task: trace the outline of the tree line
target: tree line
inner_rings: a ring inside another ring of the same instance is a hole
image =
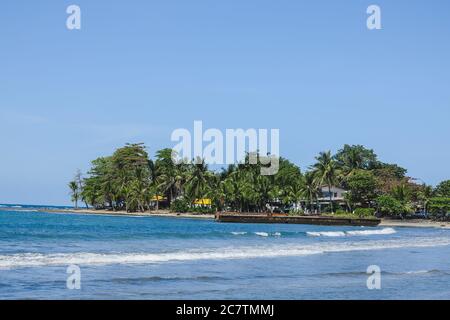
[[[275,203],[290,209],[293,213],[335,213],[359,211],[387,215],[402,215],[419,210],[444,215],[450,210],[450,180],[444,181],[435,188],[424,183],[420,184],[413,179],[407,176],[407,170],[397,165],[381,162],[373,151],[360,145],[345,145],[333,155],[330,151],[320,153],[313,164],[304,172],[295,164],[284,158],[279,158],[279,171],[273,176],[264,176],[260,174],[260,164],[254,165],[247,162],[230,165],[218,172],[209,170],[207,164],[201,159],[187,163],[175,164],[172,160],[172,149],[164,149],[157,151],[154,159],[150,158],[144,143],[128,144],[118,149],[110,156],[98,158],[92,161],[90,169],[84,177],[79,170],[69,184],[72,199],[77,208],[79,200],[88,206],[100,209],[123,210],[131,212],[159,209],[161,204],[168,205],[173,211],[213,211],[264,212],[268,210],[268,204]],[[346,190],[343,203],[332,202],[332,187],[339,187]],[[192,206],[198,199],[211,199],[211,206]],[[329,199],[325,204],[320,200],[323,196],[323,189],[328,190]],[[291,205],[302,203],[300,207]]]

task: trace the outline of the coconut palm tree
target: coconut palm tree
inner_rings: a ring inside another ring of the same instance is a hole
[[[158,189],[165,193],[167,196],[169,203],[181,193],[183,185],[186,180],[187,169],[185,164],[175,164],[172,159],[172,149],[164,149],[157,152],[157,159],[155,164],[158,175],[156,179],[156,183],[158,187]]]
[[[371,149],[367,149],[361,145],[346,145],[341,149],[340,149],[334,157],[337,163],[337,165],[341,170],[342,176],[348,176],[356,170],[368,170],[372,168],[376,165],[377,161],[377,155]]]
[[[423,201],[424,211],[425,214],[429,213],[428,212],[428,205],[430,201],[431,198],[433,197],[434,193],[433,187],[428,185],[423,184],[422,189],[422,190],[420,193],[421,200]]]
[[[208,191],[213,177],[212,173],[209,171],[204,159],[196,161],[191,172],[189,177],[186,182],[185,190],[188,197],[192,200],[203,198]]]
[[[311,172],[306,172],[303,178],[303,182],[301,184],[300,192],[303,198],[307,199],[309,206],[310,211],[312,212],[313,204],[319,198],[320,194],[320,188],[318,187],[317,180],[313,172],[309,171]]]
[[[291,184],[287,186],[282,194],[282,202],[285,204],[295,203],[296,204],[303,199],[303,192],[302,194],[303,183],[302,179],[297,179],[299,180],[295,183]]]
[[[80,196],[80,192],[78,183],[76,182],[78,181],[70,181],[68,185],[70,189],[71,198],[74,203],[75,207],[75,209],[78,209],[78,200]]]
[[[220,211],[224,209],[224,207],[226,200],[228,192],[227,187],[225,180],[222,180],[220,174],[215,174],[217,175],[212,175],[210,181],[210,186],[206,191],[205,196],[212,199],[212,201],[215,205],[218,210]]]
[[[224,180],[228,192],[227,199],[234,211],[235,210],[241,212],[243,211],[244,203],[244,192],[247,187],[247,182],[244,177],[244,173],[236,165]]]
[[[338,167],[337,169],[336,163],[332,156],[330,151],[325,152],[321,152],[316,158],[316,162],[311,168],[313,171],[317,182],[319,186],[324,185],[328,186],[329,198],[329,203],[332,213],[334,212],[332,200],[332,196],[331,189],[333,185],[337,182],[337,178],[339,174]]]
[[[396,186],[392,189],[391,193],[394,198],[399,201],[403,204],[406,204],[411,198],[411,191],[407,184],[406,183],[402,183],[402,184]]]

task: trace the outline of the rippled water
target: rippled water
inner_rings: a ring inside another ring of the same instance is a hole
[[[32,298],[39,299],[348,299],[450,299],[450,230],[427,228],[391,228],[331,227],[307,225],[260,224],[228,224],[211,221],[176,218],[132,217],[38,212],[31,206],[3,206],[0,211],[0,299]],[[81,272],[81,290],[69,290],[66,285],[68,265],[79,265]],[[366,270],[371,264],[381,267],[381,290],[368,290],[366,284],[368,276]]]

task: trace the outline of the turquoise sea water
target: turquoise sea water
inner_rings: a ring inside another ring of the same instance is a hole
[[[229,224],[193,219],[146,217],[118,217],[114,216],[37,212],[33,206],[0,205],[0,299],[450,299],[450,230],[429,228],[391,228],[331,227],[307,225],[258,224]],[[381,268],[381,290],[367,289],[367,267],[375,264]],[[78,265],[81,273],[81,290],[67,290],[67,266]]]

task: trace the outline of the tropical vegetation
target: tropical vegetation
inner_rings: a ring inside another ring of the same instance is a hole
[[[177,163],[172,160],[172,149],[163,149],[156,152],[155,157],[151,159],[144,144],[128,144],[116,150],[112,155],[98,158],[92,161],[90,170],[83,176],[78,170],[73,181],[69,182],[70,194],[75,206],[81,201],[87,206],[99,209],[122,210],[129,212],[156,210],[166,208],[176,212],[190,212],[209,213],[220,211],[249,212],[289,212],[293,214],[349,214],[361,217],[380,215],[396,217],[403,217],[418,212],[440,219],[446,219],[450,210],[450,180],[444,181],[434,188],[407,176],[407,170],[397,165],[381,162],[373,151],[360,145],[345,145],[334,154],[329,151],[319,153],[314,163],[303,173],[298,166],[284,158],[279,158],[279,171],[273,176],[260,175],[261,164],[237,163],[217,171],[210,170],[203,159],[195,159],[188,163]],[[332,189],[336,187],[346,190],[344,198],[337,202],[333,197]]]

